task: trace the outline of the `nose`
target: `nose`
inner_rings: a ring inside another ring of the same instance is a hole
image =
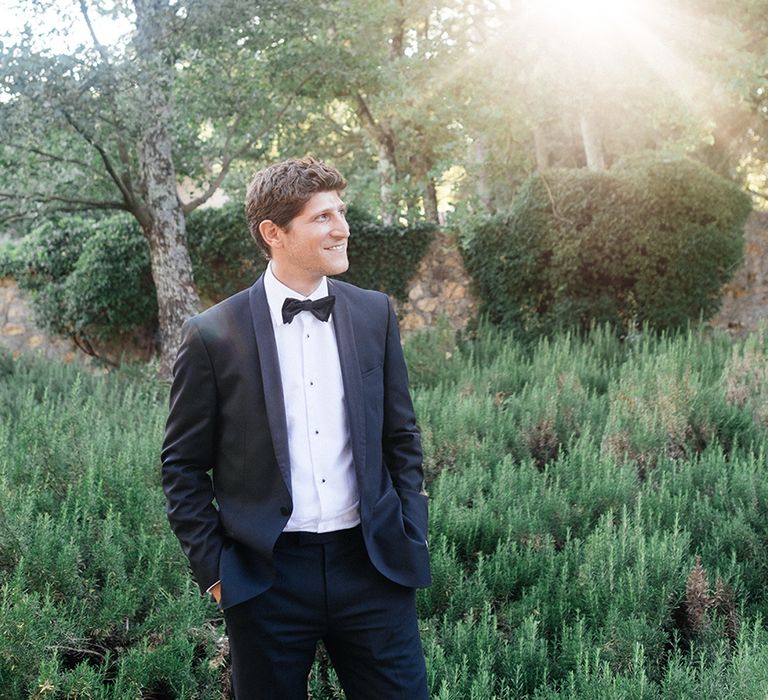
[[[344,238],[348,238],[350,235],[349,226],[346,219],[343,215],[337,215],[337,218],[335,222],[333,233],[334,237]]]

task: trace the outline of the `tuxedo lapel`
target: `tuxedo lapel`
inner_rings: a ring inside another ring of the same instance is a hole
[[[279,362],[273,327],[262,275],[249,290],[249,302],[258,351],[258,355],[265,398],[267,417],[276,459],[289,493],[291,493],[291,479],[285,406]]]
[[[365,437],[365,413],[362,380],[353,325],[349,305],[341,287],[328,278],[329,293],[336,297],[332,315],[340,362],[347,414],[350,431],[355,469],[359,484],[365,484],[362,471],[365,461],[366,442]]]

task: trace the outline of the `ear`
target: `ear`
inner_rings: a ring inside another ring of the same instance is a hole
[[[263,239],[270,249],[278,248],[282,247],[282,241],[283,229],[278,226],[271,220],[263,220],[259,225],[259,232]]]

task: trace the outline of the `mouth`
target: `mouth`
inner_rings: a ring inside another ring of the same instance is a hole
[[[341,243],[343,244],[340,244],[325,248],[326,250],[338,252],[346,250],[346,243]]]

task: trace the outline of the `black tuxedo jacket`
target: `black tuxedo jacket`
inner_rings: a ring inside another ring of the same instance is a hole
[[[175,369],[162,453],[162,477],[170,523],[180,542],[202,591],[221,579],[222,608],[233,606],[265,591],[273,582],[272,549],[292,513],[291,486],[286,420],[276,344],[262,276],[250,287],[185,322]],[[362,534],[371,562],[388,579],[410,588],[430,585],[427,539],[427,498],[422,492],[422,455],[395,314],[387,295],[328,279],[329,292],[337,297],[332,316],[337,340],[359,493]]]

